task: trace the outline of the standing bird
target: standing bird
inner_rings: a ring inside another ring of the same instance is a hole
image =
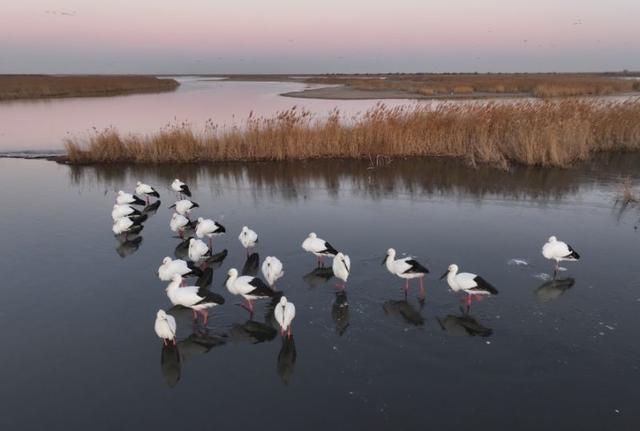
[[[232,267],[227,274],[225,285],[230,293],[234,295],[241,295],[246,301],[246,305],[242,306],[252,314],[254,310],[253,301],[257,299],[270,298],[276,298],[282,295],[282,293],[273,291],[260,279],[252,276],[238,276],[238,270]]]
[[[173,305],[180,305],[184,307],[191,308],[193,313],[193,319],[197,321],[197,313],[203,314],[203,321],[206,326],[208,320],[208,309],[219,305],[224,304],[225,300],[222,296],[197,286],[188,286],[180,287],[182,283],[182,277],[176,273],[166,289],[167,295]]]
[[[448,269],[440,278],[440,280],[447,278],[447,282],[450,288],[455,292],[459,292],[461,291],[467,294],[467,305],[471,304],[472,297],[476,297],[479,301],[482,296],[494,295],[498,295],[498,290],[480,276],[470,273],[458,273],[458,266],[455,264],[451,264]]]
[[[199,207],[199,204],[191,201],[187,199],[183,199],[176,202],[168,208],[174,208],[177,213],[188,218],[189,214],[193,208]]]
[[[318,267],[323,264],[323,258],[326,256],[335,256],[338,252],[333,246],[326,241],[320,238],[312,231],[302,243],[302,248],[306,251],[314,254],[317,258]]]
[[[286,297],[282,296],[279,302],[276,306],[274,310],[274,314],[275,318],[279,325],[281,329],[281,333],[284,337],[285,332],[289,338],[292,334],[291,326],[292,322],[295,317],[296,311],[295,306],[292,302],[288,302]]]
[[[209,238],[209,247],[212,248],[212,237],[220,235],[226,232],[226,230],[224,226],[210,219],[205,219],[200,216],[197,220],[196,230],[196,234],[198,238],[202,238],[206,236]]]
[[[249,249],[254,247],[258,241],[258,234],[254,231],[246,226],[244,225],[238,238],[242,245],[247,251],[247,256],[249,253]]]
[[[149,185],[138,181],[136,186],[135,193],[138,195],[145,195],[147,206],[149,203],[149,196],[152,196],[158,198],[160,197],[159,193],[152,187]]]
[[[178,274],[183,277],[192,276],[199,277],[203,275],[203,272],[192,264],[180,259],[173,260],[168,256],[163,259],[162,263],[158,269],[158,276],[161,281],[171,281],[174,275]]]
[[[120,190],[117,194],[116,201],[117,205],[145,205],[145,201],[144,201],[135,195]]]
[[[409,280],[415,278],[419,278],[420,282],[420,291],[422,296],[424,296],[424,287],[423,280],[425,275],[429,273],[429,270],[412,257],[408,256],[403,258],[396,259],[396,252],[394,248],[389,248],[385,257],[382,262],[386,267],[390,273],[406,280],[405,288],[405,294],[409,288]]]
[[[342,280],[342,285],[338,284],[339,287],[343,289],[346,287],[346,283],[350,272],[350,260],[349,256],[340,252],[335,255],[333,260],[332,267],[333,273],[336,278]]]
[[[210,250],[208,246],[202,241],[194,238],[191,238],[189,242],[188,256],[190,260],[197,263],[205,257],[210,255]]]
[[[185,183],[178,179],[174,179],[174,180],[171,185],[172,190],[180,194],[180,195],[184,195],[188,197],[192,196],[191,192],[189,188]]]
[[[560,261],[579,261],[580,256],[571,246],[564,242],[558,241],[555,236],[551,236],[546,244],[543,245],[542,252],[543,256],[547,259],[552,259],[556,261],[554,272],[554,277],[558,273]]]
[[[193,224],[187,218],[177,213],[173,213],[170,222],[170,228],[172,232],[178,233],[181,238],[183,238],[184,230],[188,228]]]
[[[112,230],[116,236],[125,233],[137,233],[141,231],[143,227],[142,222],[146,220],[146,216],[142,216],[135,219],[131,219],[130,217],[123,217],[118,219],[113,223]]]
[[[115,204],[112,211],[111,215],[114,222],[121,218],[131,216],[137,216],[141,215],[141,212],[129,205],[121,205]]]
[[[162,309],[157,311],[157,315],[154,326],[156,334],[162,339],[165,346],[168,344],[167,340],[172,341],[174,346],[176,343],[176,339],[175,341],[177,327],[175,318],[173,316],[169,315]]]
[[[269,286],[273,288],[276,281],[284,275],[283,264],[277,257],[269,256],[265,258],[261,268],[262,273]]]

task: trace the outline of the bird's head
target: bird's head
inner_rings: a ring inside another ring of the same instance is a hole
[[[164,263],[162,264],[167,264],[171,262],[172,260],[171,258],[167,256],[167,257],[164,258],[162,262]]]
[[[166,320],[167,316],[166,312],[164,310],[160,309],[157,313],[157,318],[162,320]]]
[[[308,238],[313,239],[317,238],[317,237],[316,233],[312,232],[310,234],[309,232]]]
[[[558,239],[554,236],[550,236],[548,240],[548,242],[556,242],[557,240]]]

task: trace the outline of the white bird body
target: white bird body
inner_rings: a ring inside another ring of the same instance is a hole
[[[175,342],[176,331],[177,327],[175,318],[167,313],[163,310],[158,310],[156,319],[154,327],[155,331],[159,338],[163,339],[166,345],[166,340],[169,340]]]
[[[150,196],[159,197],[159,194],[154,188],[147,184],[138,181],[136,186],[135,193],[139,195],[145,195]]]
[[[306,239],[302,242],[302,248],[306,251],[312,253],[317,257],[330,256],[335,256],[338,252],[333,246],[324,240],[318,237],[315,233],[311,232]]]
[[[136,196],[129,193],[123,192],[125,191],[119,190],[116,199],[116,203],[119,205],[126,205],[130,204],[137,205],[144,205],[145,203],[143,200]]]
[[[246,226],[245,225],[242,229],[240,234],[238,238],[244,248],[248,249],[249,248],[255,247],[255,245],[258,241],[258,234],[254,231]]]
[[[189,259],[194,262],[199,262],[210,250],[208,246],[202,241],[194,238],[190,238],[189,245],[188,253]]]
[[[292,302],[288,302],[286,297],[282,296],[279,302],[276,306],[274,310],[274,316],[281,328],[281,331],[283,334],[288,331],[289,337],[291,334],[291,323],[295,317],[296,311],[295,306]]]
[[[167,296],[173,305],[179,305],[194,310],[194,318],[196,310],[204,312],[206,324],[207,318],[206,310],[221,304],[225,302],[223,297],[198,286],[187,286],[181,287],[182,279],[181,275],[174,275],[166,290]]]
[[[346,283],[350,273],[350,260],[349,256],[339,252],[333,259],[332,268],[334,276]]]
[[[170,222],[170,227],[171,231],[176,232],[176,233],[183,230],[191,222],[185,217],[177,213],[173,213]]]
[[[240,295],[246,300],[247,304],[246,308],[253,314],[253,301],[257,299],[268,298],[273,298],[282,294],[272,290],[260,279],[256,277],[246,276],[238,276],[238,270],[232,267],[227,274],[228,276],[225,285],[228,291],[234,295]]]
[[[128,217],[122,217],[118,219],[113,223],[112,231],[117,235],[127,232],[137,223]]]
[[[193,271],[184,260],[178,259],[173,260],[169,257],[164,257],[163,262],[158,269],[158,276],[160,280],[165,281],[171,281],[174,275],[178,275],[183,276],[191,274]]]
[[[449,287],[455,292],[463,292],[469,295],[494,295],[499,293],[494,287],[481,277],[475,274],[469,273],[458,273],[459,269],[457,265],[453,264],[448,267],[447,271],[441,278],[446,276]]]
[[[210,219],[205,219],[200,217],[197,224],[196,229],[196,235],[200,238],[206,237],[211,238],[222,234],[226,232],[226,229],[220,224]]]
[[[404,279],[410,279],[423,277],[429,272],[427,268],[423,266],[414,258],[410,256],[396,259],[396,250],[390,247],[387,252],[384,263],[390,273]]]
[[[543,256],[547,259],[554,260],[558,263],[561,261],[576,261],[580,259],[580,255],[570,246],[566,243],[558,240],[555,236],[551,236],[548,240],[548,242],[543,245],[542,252]]]
[[[189,197],[191,196],[191,192],[188,187],[185,183],[178,179],[174,179],[174,180],[171,185],[172,190],[178,193],[180,193],[185,195]]]
[[[262,273],[269,286],[273,287],[276,281],[284,275],[283,264],[277,257],[269,256],[265,258],[261,268]]]
[[[126,217],[132,215],[137,215],[141,214],[140,211],[134,208],[127,204],[119,205],[120,204],[115,204],[112,211],[111,215],[114,222],[121,218]]]
[[[171,207],[174,207],[176,212],[180,215],[185,216],[189,214],[193,208],[198,207],[200,206],[198,204],[187,199],[183,199],[178,201]]]

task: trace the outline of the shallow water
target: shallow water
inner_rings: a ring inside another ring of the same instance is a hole
[[[238,82],[190,77],[180,77],[181,86],[175,91],[155,94],[141,94],[120,96],[8,101],[0,103],[0,152],[10,152],[24,150],[62,150],[64,138],[75,137],[83,138],[94,131],[113,126],[123,133],[152,133],[169,124],[188,122],[198,129],[204,128],[206,121],[210,120],[222,126],[230,127],[245,120],[250,114],[272,116],[275,112],[295,107],[308,109],[320,116],[325,115],[336,106],[347,115],[352,115],[374,106],[378,100],[355,100],[351,101],[300,99],[278,96],[283,93],[302,90],[309,87],[305,84],[286,82]],[[385,104],[390,106],[414,103],[406,100],[384,100]]]
[[[613,156],[575,170],[519,169],[511,173],[485,168],[473,170],[449,161],[408,160],[369,170],[366,163],[340,161],[280,164],[268,163],[149,167],[136,166],[72,167],[45,161],[0,159],[2,242],[0,324],[5,329],[0,357],[0,429],[110,429],[159,428],[367,429],[531,429],[632,430],[638,423],[640,273],[637,268],[639,209],[617,207],[614,202],[620,179],[628,175],[637,180],[638,157]],[[229,232],[215,242],[216,252],[226,248],[230,254],[213,275],[212,289],[228,301],[212,311],[208,329],[192,326],[189,312],[172,310],[178,320],[178,352],[163,349],[152,328],[157,309],[171,307],[155,272],[163,256],[172,256],[179,242],[168,229],[172,196],[167,187],[175,176],[190,183],[200,214],[218,219]],[[260,233],[259,256],[277,255],[286,267],[279,286],[297,307],[293,347],[275,333],[266,302],[260,302],[252,322],[222,285],[229,267],[243,268],[246,256],[236,237],[244,224]],[[163,200],[159,210],[148,219],[139,240],[120,243],[112,236],[110,212],[117,189],[132,189],[138,178],[157,186]],[[311,229],[351,256],[352,272],[345,295],[337,294],[334,283],[299,246]],[[493,282],[501,294],[472,305],[465,315],[456,296],[436,279],[452,262]],[[433,271],[426,280],[426,300],[421,305],[414,285],[405,300],[400,281],[379,265],[388,246],[416,256]],[[551,233],[569,241],[584,257],[580,263],[567,263],[556,284],[543,279],[552,267],[540,254],[541,245]]]

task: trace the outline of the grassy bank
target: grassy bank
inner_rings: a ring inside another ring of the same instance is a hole
[[[571,100],[557,102],[545,101],[511,104],[490,103],[484,104],[443,104],[433,110],[423,107],[388,108],[380,105],[358,117],[346,119],[336,110],[324,120],[315,120],[310,112],[293,109],[282,112],[272,118],[248,118],[241,127],[222,128],[209,124],[201,133],[186,125],[168,127],[148,136],[122,135],[112,128],[91,136],[86,140],[73,139],[65,141],[69,163],[116,162],[150,163],[253,160],[293,160],[327,158],[377,159],[416,156],[443,156],[460,158],[472,163],[490,163],[505,167],[511,163],[541,166],[567,166],[577,161],[586,160],[599,151],[640,151],[640,100],[621,102]]]
[[[108,96],[127,94],[169,91],[176,89],[180,84],[172,79],[161,79],[151,76],[59,76],[37,75],[0,75],[0,100],[71,97]]]
[[[496,94],[523,95],[535,97],[556,97],[623,94],[640,91],[640,80],[623,79],[619,76],[602,74],[557,74],[541,73],[539,74],[397,74],[364,76],[342,75],[315,76],[306,80],[308,82],[330,84],[342,84],[357,90],[369,91],[396,90],[427,97],[435,97],[451,95],[462,96],[469,96],[481,94]]]

